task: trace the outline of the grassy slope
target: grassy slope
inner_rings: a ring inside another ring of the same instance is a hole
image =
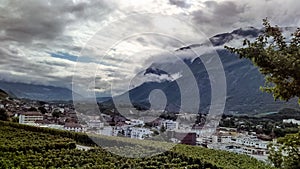
[[[179,159],[180,163],[184,162],[190,165],[195,164],[201,164],[208,168],[213,168],[240,169],[245,168],[249,169],[272,168],[265,164],[256,160],[245,155],[240,155],[223,151],[213,150],[204,148],[185,145],[177,145],[169,151],[163,154],[156,157],[146,158],[142,160],[134,160],[135,167],[138,166],[140,167],[143,163],[151,163],[153,159],[158,158],[157,161],[167,157],[172,159],[173,163],[170,162],[170,165],[174,165],[174,168],[180,168],[176,164],[176,158]],[[137,147],[140,153],[141,152],[148,148],[153,149],[160,150],[164,150],[169,148],[173,146],[172,144],[160,142],[150,141],[139,141],[126,138],[121,138],[100,136],[100,137],[91,136],[94,141],[102,142],[107,143],[102,145],[102,148],[107,149],[114,150],[116,144],[118,146],[117,150],[118,154],[127,153],[128,153],[128,149],[125,147],[131,147],[134,153]],[[87,136],[81,133],[76,133],[58,130],[34,127],[17,124],[16,123],[2,122],[0,120],[0,128],[7,127],[11,128],[12,131],[21,130],[18,132],[25,133],[36,133],[33,135],[38,135],[39,137],[47,135],[51,138],[55,135],[57,137],[67,138],[75,141],[79,144],[88,145],[90,146],[93,145],[93,141]],[[113,155],[112,159],[113,158],[123,161],[130,161],[130,159]],[[86,152],[85,156],[92,156],[94,152]],[[116,166],[113,168],[121,168],[115,163]],[[64,152],[66,156],[68,156],[68,152]],[[26,142],[26,137],[22,139]],[[63,149],[58,151],[64,151]],[[78,163],[82,163],[79,160]],[[4,132],[6,130],[1,130]],[[4,142],[6,140],[1,140]],[[22,137],[22,134],[19,136]],[[175,159],[173,162],[173,158]],[[124,149],[123,151],[122,146]]]

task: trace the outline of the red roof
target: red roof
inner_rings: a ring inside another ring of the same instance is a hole
[[[180,141],[181,139],[181,144],[196,145],[196,133],[183,133],[175,132],[175,138],[179,139]]]
[[[22,112],[21,115],[32,116],[44,116],[39,112],[32,111],[28,112]]]
[[[78,128],[82,128],[82,126],[80,124],[76,123],[67,123],[63,126],[65,127]]]

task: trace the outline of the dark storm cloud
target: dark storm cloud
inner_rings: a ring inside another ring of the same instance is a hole
[[[78,44],[74,44],[74,40],[75,36],[68,34],[77,25],[82,25],[90,21],[102,21],[108,14],[114,10],[114,3],[108,3],[104,0],[78,1],[78,2],[67,0],[17,0],[12,0],[8,1],[0,1],[0,74],[1,80],[18,82],[35,83],[42,83],[46,85],[59,86],[69,84],[70,86],[71,80],[70,75],[72,72],[73,63],[59,59],[53,58],[46,52],[60,50],[71,52],[78,52],[81,50]]]
[[[56,74],[59,70],[61,73],[65,73],[61,70],[64,70],[70,66],[70,64],[63,62],[57,62],[49,60],[46,60],[42,62],[38,61],[34,61],[26,57],[21,57],[22,53],[18,51],[8,49],[0,47],[0,54],[1,58],[0,63],[0,80],[15,82],[20,82],[30,84],[39,84],[55,86],[60,86],[69,87],[72,79],[69,75],[63,76],[57,76]]]
[[[4,10],[0,15],[2,16],[0,22],[0,30],[4,30],[5,36],[9,39],[14,40],[20,42],[26,42],[30,41],[34,38],[39,39],[52,39],[61,34],[69,20],[65,15],[59,12],[59,8],[52,5],[47,5],[46,1],[35,1],[36,3],[25,1],[12,1],[8,4],[11,5]]]
[[[205,31],[213,30],[230,26],[236,22],[240,19],[240,15],[245,12],[245,6],[241,5],[240,6],[237,2],[227,1],[222,2],[210,1],[206,1],[205,3],[204,1],[205,8],[194,12],[192,13],[194,22],[198,25],[202,26],[202,29]]]
[[[217,33],[221,33],[231,31],[238,28],[251,26],[258,27],[262,27],[262,19],[268,17],[273,24],[277,24],[284,27],[287,26],[299,26],[299,22],[300,10],[299,11],[300,2],[296,0],[288,0],[284,1],[278,0],[270,0],[238,1],[218,1],[209,1],[203,2],[204,8],[193,12],[192,14],[193,18],[193,22],[199,26],[204,32],[211,36]]]
[[[228,1],[217,3],[214,1],[208,1],[204,3],[206,4],[208,8],[212,8],[213,10],[214,15],[220,17],[222,16],[227,17],[233,17],[239,14],[244,12],[245,8],[242,6],[237,5],[235,2]]]
[[[2,39],[12,40],[20,42],[30,42],[34,39],[45,39],[50,40],[54,39],[60,35],[64,32],[65,28],[74,22],[78,22],[82,19],[88,18],[89,15],[96,15],[93,11],[99,14],[107,12],[112,9],[102,1],[98,1],[75,3],[69,0],[65,1],[44,1],[29,0],[25,1],[19,0],[14,0],[8,2],[7,6],[0,8],[0,31],[5,32],[0,37]],[[99,10],[95,11],[97,6]]]
[[[48,53],[54,53],[60,51],[71,55],[78,56],[82,48],[86,42],[98,29],[107,24],[109,25],[106,32],[99,35],[104,39],[98,42],[100,47],[109,42],[124,38],[123,36],[112,38],[112,35],[119,35],[119,32],[125,32],[134,28],[138,32],[142,32],[149,28],[158,29],[159,26],[166,23],[162,22],[154,23],[144,17],[134,16],[134,19],[121,22],[114,27],[111,27],[111,21],[125,15],[141,11],[150,12],[159,12],[169,15],[174,15],[175,18],[183,16],[194,26],[206,33],[208,38],[218,33],[230,32],[235,29],[248,26],[261,27],[262,18],[269,17],[272,23],[282,26],[299,25],[300,12],[299,8],[300,4],[298,0],[259,0],[247,1],[233,0],[229,1],[211,0],[206,2],[194,0],[172,0],[166,1],[162,0],[148,1],[89,0],[0,0],[0,78],[10,81],[29,82],[56,85],[71,83],[74,59],[66,59],[67,56],[53,57]],[[123,67],[119,68],[115,64],[124,61],[121,54],[119,57],[112,57],[99,63],[102,67],[100,71],[103,82],[112,78],[107,76],[114,73],[122,78],[131,74],[123,71]],[[181,47],[171,41],[162,39],[158,41],[155,38],[147,37],[136,39],[132,46],[138,47],[171,46],[175,49]],[[135,59],[131,58],[127,61],[133,65],[140,65],[144,64],[143,59]],[[188,37],[194,40],[192,35],[193,31],[182,31],[187,33]],[[77,74],[84,80],[88,75]],[[87,49],[93,56],[92,49]],[[158,57],[157,62],[163,60]],[[118,75],[119,71],[125,74]]]

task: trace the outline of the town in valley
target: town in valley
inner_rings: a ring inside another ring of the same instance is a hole
[[[124,137],[143,140],[153,140],[171,142],[205,147],[213,149],[224,150],[251,156],[263,161],[266,161],[268,157],[268,145],[272,142],[276,142],[276,138],[283,136],[289,133],[296,133],[300,124],[300,113],[296,110],[287,108],[279,111],[250,116],[238,115],[234,113],[223,115],[219,123],[218,127],[209,126],[206,114],[176,113],[163,111],[143,110],[143,114],[155,114],[156,116],[149,119],[145,116],[134,118],[127,118],[110,106],[106,107],[102,104],[98,102],[100,114],[89,112],[78,112],[75,108],[72,102],[49,102],[12,98],[6,97],[1,100],[0,105],[1,110],[6,112],[10,121],[23,124],[69,131],[103,135],[107,136]],[[294,113],[290,113],[292,117],[285,115],[290,111],[295,111]],[[209,131],[214,133],[209,135],[202,134]],[[281,118],[284,114],[285,118]]]

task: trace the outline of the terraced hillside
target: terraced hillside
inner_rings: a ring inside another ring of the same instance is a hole
[[[21,125],[16,123],[4,122],[0,121],[0,168],[110,168],[171,168],[186,168],[237,169],[245,168],[250,169],[273,168],[269,166],[245,155],[240,155],[223,151],[212,150],[198,147],[183,145],[177,145],[170,150],[158,155],[144,158],[128,158],[111,153],[105,149],[115,150],[122,153],[122,147],[132,147],[132,152],[144,152],[148,148],[164,149],[167,143],[154,142],[152,141],[138,142],[133,140],[110,137],[94,137],[94,140],[109,143],[101,147],[97,147],[87,135],[83,134],[37,127]],[[77,149],[75,144],[93,146],[92,149],[86,151]]]

